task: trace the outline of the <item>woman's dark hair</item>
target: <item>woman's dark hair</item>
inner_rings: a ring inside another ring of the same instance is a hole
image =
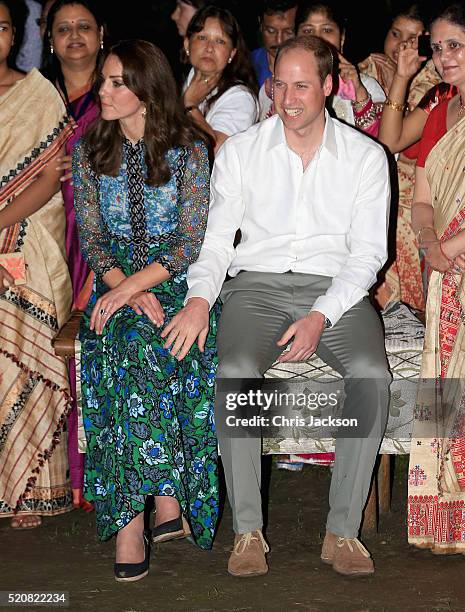
[[[224,93],[233,86],[240,85],[244,86],[249,89],[253,96],[257,97],[258,89],[255,74],[250,60],[249,53],[239,26],[237,20],[229,10],[215,5],[207,5],[196,13],[193,17],[187,29],[186,36],[189,40],[195,34],[203,30],[206,20],[210,18],[215,19],[219,21],[224,32],[231,41],[236,53],[231,62],[226,65],[219,80],[217,87],[218,91],[215,95],[208,99],[207,104],[207,109]]]
[[[25,25],[29,12],[24,0],[0,0],[0,5],[4,5],[7,9],[10,15],[14,32],[14,41],[8,59],[8,66],[15,68],[16,57],[21,47],[24,35]]]
[[[103,28],[104,36],[106,32],[106,28],[101,8],[99,4],[98,0],[56,0],[51,7],[47,16],[46,31],[44,37],[42,60],[42,74],[54,84],[58,86],[64,96],[66,105],[70,112],[70,107],[69,98],[61,65],[56,55],[51,53],[50,47],[51,39],[51,34],[57,13],[64,7],[72,5],[78,5],[83,7],[89,11],[93,16],[97,24],[98,29]],[[100,50],[96,62],[96,68],[102,53]],[[95,72],[93,81],[96,82],[96,72]]]
[[[435,14],[431,22],[431,26],[439,19],[444,20],[460,28],[465,31],[465,2],[457,2],[452,4],[446,5],[443,4]]]
[[[325,14],[328,18],[336,24],[342,34],[345,30],[347,25],[347,18],[341,11],[338,3],[329,1],[325,2],[321,2],[313,0],[301,0],[298,6],[296,16],[295,27],[297,32],[299,26],[306,21],[311,14],[320,12]]]
[[[146,105],[146,117],[144,139],[146,148],[147,184],[154,186],[165,184],[171,178],[171,171],[165,155],[169,149],[182,146],[192,146],[195,140],[204,138],[184,112],[171,69],[165,56],[158,47],[149,42],[141,40],[124,40],[110,47],[102,59],[101,66],[108,56],[117,56],[123,67],[123,83]],[[105,120],[100,118],[89,127],[84,138],[92,168],[98,174],[117,176],[121,165],[123,134],[118,120]]]
[[[182,0],[184,3],[189,5],[197,9],[200,9],[204,7],[209,1],[210,0]]]
[[[395,19],[400,17],[404,17],[411,20],[420,22],[426,27],[428,21],[428,17],[425,3],[419,2],[402,2],[394,6],[391,13],[391,26]]]

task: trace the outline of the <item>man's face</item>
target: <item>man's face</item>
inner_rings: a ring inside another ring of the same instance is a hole
[[[275,66],[274,87],[274,102],[276,110],[283,123],[286,130],[295,131],[302,133],[314,122],[319,119],[324,112],[326,97],[331,93],[332,81],[330,74],[326,78],[323,85],[320,80],[316,59],[313,53],[300,48],[287,50],[280,56]]]
[[[261,28],[264,45],[268,53],[273,57],[276,55],[277,49],[284,41],[294,37],[295,18],[297,7],[288,10],[282,13],[275,13],[270,15],[264,14],[261,23]]]

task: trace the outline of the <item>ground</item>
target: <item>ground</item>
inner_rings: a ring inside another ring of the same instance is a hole
[[[407,544],[405,524],[406,478],[407,464],[405,458],[397,458],[391,512],[382,518],[379,532],[363,540],[375,559],[376,569],[374,576],[360,579],[342,577],[320,562],[319,557],[324,531],[330,473],[328,468],[306,466],[303,473],[289,473],[272,468],[269,491],[269,515],[267,537],[271,547],[269,558],[270,571],[266,577],[239,579],[228,576],[226,569],[232,538],[230,509],[226,506],[212,552],[202,552],[185,540],[161,544],[153,547],[149,577],[135,584],[117,584],[112,576],[114,543],[99,543],[95,536],[93,515],[77,511],[58,517],[45,519],[42,528],[14,533],[6,520],[0,521],[0,590],[26,590],[69,591],[71,611],[112,612],[179,611],[206,612],[285,611],[322,612],[465,611],[464,583],[465,561],[462,555],[437,557],[426,551],[414,549]]]

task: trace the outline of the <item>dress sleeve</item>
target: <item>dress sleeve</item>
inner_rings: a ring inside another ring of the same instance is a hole
[[[448,84],[441,82],[428,90],[420,101],[417,106],[429,115],[436,106],[443,102],[452,98],[456,93],[456,88]]]
[[[189,265],[197,260],[203,241],[207,224],[209,201],[209,186],[210,178],[208,154],[205,145],[197,143],[186,152],[184,159],[184,169],[178,170],[183,173],[178,188],[178,223],[175,233],[175,239],[170,253],[161,257],[159,263],[173,276],[185,271]]]
[[[250,91],[244,86],[237,85],[232,87],[222,94],[213,104],[206,114],[205,118],[213,130],[223,133],[228,137],[240,132],[244,131],[253,125],[258,119],[258,105],[257,101]]]
[[[110,270],[119,267],[111,252],[109,241],[104,229],[100,211],[98,181],[96,176],[92,169],[83,142],[79,141],[74,148],[72,160],[74,191],[74,205],[79,232],[80,244],[83,255],[93,272],[98,276],[102,277]]]

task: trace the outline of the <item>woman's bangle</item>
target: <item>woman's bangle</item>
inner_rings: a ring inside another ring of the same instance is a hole
[[[186,114],[190,113],[194,110],[199,110],[198,106],[196,105],[189,105],[184,108],[184,113]]]
[[[439,241],[439,248],[444,258],[448,261],[451,266],[453,262],[453,261],[446,255],[443,249],[442,241]]]
[[[421,243],[422,232],[426,230],[432,230],[435,234],[435,230],[434,227],[430,226],[424,226],[419,229],[416,235],[418,245],[422,244]]]
[[[361,110],[357,110],[356,103],[352,102],[354,117],[354,122],[356,127],[364,131],[371,127],[378,121],[378,117],[376,113],[376,107],[373,103],[371,97],[367,99],[367,100]]]
[[[404,102],[404,104],[400,104],[393,101],[388,98],[386,98],[385,102],[384,100],[384,105],[396,111],[400,112],[404,112],[407,106]]]

